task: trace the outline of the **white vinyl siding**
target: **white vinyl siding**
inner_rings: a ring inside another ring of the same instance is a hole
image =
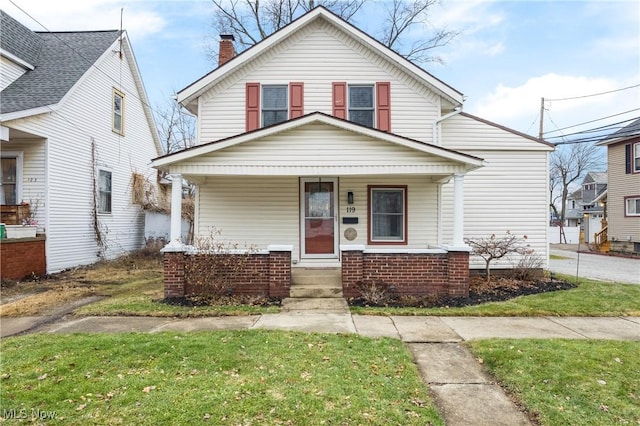
[[[0,56],[0,91],[4,89],[26,72],[25,68],[18,64],[3,56]]]
[[[40,143],[37,156],[47,160],[38,164],[39,170],[30,175],[38,180],[33,188],[34,196],[46,191],[47,209],[42,213],[48,215],[46,227],[46,256],[48,274],[79,265],[89,264],[99,260],[98,254],[101,249],[97,243],[93,225],[94,199],[94,185],[99,167],[113,172],[112,191],[112,214],[99,216],[99,226],[104,236],[103,252],[105,257],[110,258],[141,247],[144,241],[144,215],[140,207],[131,204],[131,177],[134,172],[140,173],[155,183],[156,171],[149,167],[149,160],[158,156],[151,133],[126,55],[120,60],[114,44],[88,72],[54,112],[31,118],[2,123],[8,127],[46,137],[46,143]],[[114,79],[107,76],[116,76],[121,85],[117,88],[127,95],[126,118],[127,133],[125,137],[112,132],[112,107]],[[25,150],[25,179],[27,175],[27,154]],[[24,195],[26,199],[28,189],[25,184]],[[46,172],[44,180],[39,178]]]
[[[247,82],[259,82],[263,84],[286,84],[291,81],[304,82],[304,110],[306,114],[317,111],[332,115],[332,82],[345,81],[351,84],[370,84],[376,81],[389,81],[391,85],[391,128],[394,133],[431,143],[432,132],[430,127],[439,114],[439,99],[421,84],[409,77],[394,65],[383,61],[377,56],[338,33],[329,26],[324,26],[314,23],[294,36],[280,47],[247,65],[239,74],[226,78],[200,98],[199,143],[205,143],[245,132],[245,86]]]

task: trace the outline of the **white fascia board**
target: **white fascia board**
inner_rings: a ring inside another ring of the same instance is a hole
[[[59,104],[54,104],[52,105],[44,106],[25,110],[17,111],[10,113],[0,115],[0,121],[4,122],[18,119],[27,118],[38,115],[53,112],[59,108]]]
[[[0,55],[5,57],[15,63],[26,69],[33,70],[35,69],[35,66],[25,61],[4,49],[0,49]]]
[[[241,67],[247,62],[267,50],[304,26],[321,17],[327,20],[361,42],[369,46],[398,66],[418,78],[455,105],[462,105],[464,101],[463,94],[454,89],[392,50],[388,48],[363,31],[337,17],[323,8],[319,7],[304,15],[241,54],[236,60],[232,60],[217,68],[181,91],[177,95],[177,101],[185,106],[198,97],[219,79]]]
[[[195,147],[173,154],[152,160],[152,167],[162,167],[182,161],[210,153],[249,141],[269,136],[309,124],[318,122],[377,139],[457,162],[465,164],[469,170],[484,166],[484,159],[449,150],[433,145],[400,137],[396,135],[357,125],[345,120],[338,119],[321,113],[313,113],[303,117],[285,122],[278,125],[246,133],[217,142]]]

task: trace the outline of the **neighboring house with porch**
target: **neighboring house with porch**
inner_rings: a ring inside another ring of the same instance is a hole
[[[125,31],[34,32],[0,10],[2,31],[0,43],[1,88],[0,97],[2,179],[0,192],[3,221],[7,223],[9,238],[2,241],[2,278],[21,279],[24,275],[50,273],[112,257],[142,247],[144,242],[144,214],[139,204],[145,202],[138,191],[131,191],[134,186],[152,192],[158,172],[149,166],[150,159],[162,154],[162,150],[139,70]],[[17,232],[34,229],[29,238],[12,238]]]
[[[197,116],[197,146],[152,160],[154,167],[196,184],[195,239],[219,229],[222,242],[252,247],[245,269],[228,291],[281,297],[303,295],[306,273],[335,284],[333,295],[355,296],[360,284],[385,283],[401,294],[458,296],[468,294],[469,268],[482,268],[485,262],[470,255],[464,239],[511,233],[523,237],[547,267],[548,154],[554,149],[550,144],[461,111],[464,95],[320,6],[237,56],[230,36],[222,36],[219,66],[178,93],[178,102]],[[179,240],[179,187],[175,186],[172,201],[172,241],[165,249],[165,297],[179,297],[196,290],[198,262],[207,263],[207,254],[195,247],[185,247]],[[496,267],[513,267],[513,259],[494,262]]]
[[[595,234],[599,233],[606,225],[606,202],[608,179],[607,172],[588,172],[584,178],[581,185],[581,197],[579,201],[583,217],[581,224],[584,235],[584,243],[595,243]]]
[[[608,170],[609,178],[606,206],[608,227],[605,239],[609,241],[611,251],[640,254],[640,118],[607,137],[596,145],[607,147]]]

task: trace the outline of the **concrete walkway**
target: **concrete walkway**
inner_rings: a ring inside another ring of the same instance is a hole
[[[373,338],[387,337],[403,340],[412,353],[424,381],[429,388],[447,425],[530,425],[529,420],[493,380],[461,342],[492,337],[509,338],[546,338],[640,340],[640,317],[619,317],[597,318],[572,317],[496,318],[483,317],[381,316],[351,315],[345,299],[289,299],[284,301],[282,313],[239,317],[175,318],[131,317],[64,317],[47,322],[42,317],[4,318],[0,319],[0,337],[6,337],[27,332],[59,333],[178,332],[213,330],[273,329],[308,332],[357,334]]]

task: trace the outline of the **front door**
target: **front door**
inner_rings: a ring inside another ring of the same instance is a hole
[[[324,178],[301,179],[301,218],[302,248],[301,253],[304,258],[337,258],[336,240],[336,202],[335,195],[337,183],[336,179]]]

